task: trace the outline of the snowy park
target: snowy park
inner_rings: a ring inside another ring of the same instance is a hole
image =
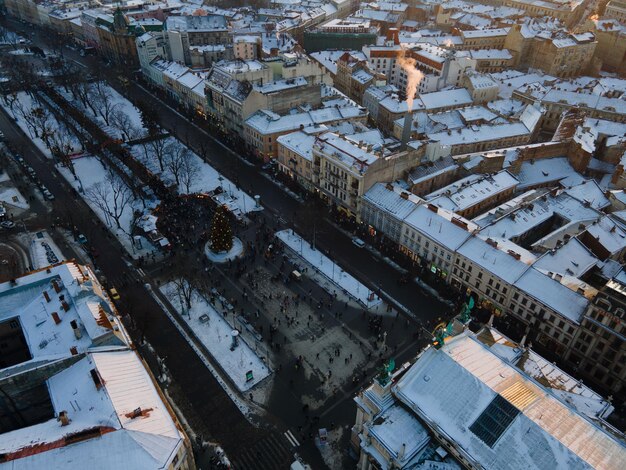
[[[147,130],[143,126],[141,113],[133,104],[104,82],[99,81],[95,82],[80,82],[67,90],[61,88],[56,89],[62,96],[95,122],[112,138],[127,141],[142,138],[147,134]]]
[[[200,341],[240,391],[244,392],[250,390],[257,384],[270,375],[270,371],[266,365],[237,333],[236,346],[233,348],[233,338],[234,328],[226,320],[199,292],[191,288],[185,280],[179,280],[161,286],[161,291]]]
[[[320,251],[312,248],[308,241],[305,240],[291,229],[276,232],[276,237],[284,243],[296,256],[310,265],[315,272],[322,274],[327,281],[322,283],[321,286],[330,293],[339,288],[359,302],[368,308],[373,308],[381,304],[382,300],[378,297],[369,289],[348,273],[342,269]]]
[[[124,181],[99,159],[93,156],[86,156],[72,160],[74,174],[65,166],[57,165],[58,170],[87,203],[100,219],[118,239],[131,256],[145,255],[155,250],[147,239],[142,239],[139,246],[131,241],[132,228],[134,223],[135,210],[143,213],[144,209],[142,202],[135,197]]]
[[[229,180],[223,176],[199,156],[177,139],[173,137],[153,139],[132,147],[131,153],[151,171],[159,176],[168,185],[176,184],[179,194],[208,193],[214,192],[220,186],[223,191],[214,196],[217,202],[228,207],[230,211],[238,217],[249,212],[263,209],[256,206],[255,200]]]
[[[82,151],[82,146],[79,140],[63,122],[59,122],[54,115],[44,103],[39,102],[35,95],[25,92],[16,92],[18,93],[3,96],[0,104],[15,120],[18,125],[22,130],[42,152],[47,158],[52,158],[54,149],[63,154],[70,155]]]

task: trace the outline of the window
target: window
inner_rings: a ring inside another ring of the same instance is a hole
[[[479,278],[477,279],[482,279],[483,275],[483,273],[481,272],[479,272],[477,277]]]
[[[507,290],[509,290],[505,287],[503,287],[502,292],[502,293],[506,295],[507,294]]]
[[[490,447],[493,447],[498,440],[514,420],[521,411],[515,407],[500,395],[496,395],[495,397],[474,422],[469,429],[473,433]]]
[[[516,302],[519,298],[519,293],[517,292],[515,292],[513,296],[513,300],[516,300]]]
[[[493,285],[493,279],[490,278],[488,282],[488,285],[491,286]]]
[[[526,306],[528,302],[528,299],[527,298],[523,298],[521,302],[522,305]]]

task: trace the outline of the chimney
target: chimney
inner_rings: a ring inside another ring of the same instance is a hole
[[[402,445],[399,451],[398,452],[397,461],[400,462],[404,459],[404,457],[406,449],[406,444],[404,443],[402,443]]]
[[[47,302],[49,303],[51,299],[50,298],[49,293],[48,295],[47,291],[43,291],[43,295],[46,301]]]
[[[69,425],[70,421],[70,420],[67,414],[67,411],[62,411],[59,413],[58,420],[59,422],[60,420],[61,426],[65,426]]]
[[[393,41],[394,46],[395,45],[399,45],[400,44],[399,37],[399,30],[396,28],[389,28],[387,34],[387,38],[386,36],[387,41]]]
[[[486,243],[495,248],[497,248],[498,244],[497,241],[494,240],[490,238],[489,237],[486,241]]]
[[[427,206],[428,209],[435,213],[438,213],[438,206],[429,203]]]
[[[82,333],[78,325],[76,320],[72,320],[70,323],[71,326],[75,335],[76,339],[80,339],[82,337]]]
[[[407,114],[405,115],[403,127],[402,131],[401,142],[400,150],[405,150],[409,141],[411,137],[412,123],[412,117],[411,110],[408,110]]]
[[[76,346],[72,346],[71,348],[70,346],[70,352],[72,356],[74,356],[78,354],[78,351]]]
[[[57,280],[53,280],[52,283],[53,289],[54,287],[55,292],[59,293],[62,290],[56,281]]]
[[[386,189],[390,191],[393,191],[394,189],[392,183],[387,183],[386,185]]]
[[[68,303],[64,301],[62,301],[61,305],[65,312],[67,312],[69,309],[70,308]]]
[[[400,197],[406,200],[410,199],[409,198],[409,194],[408,193],[403,191],[400,195]]]
[[[95,368],[90,370],[90,374],[93,381],[97,390],[101,389],[103,384],[101,379],[96,369]]]
[[[57,324],[61,323],[61,319],[58,314],[57,312],[52,312],[52,317],[55,323],[55,324],[59,325]]]

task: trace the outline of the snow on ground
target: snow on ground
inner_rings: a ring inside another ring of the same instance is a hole
[[[20,42],[20,40],[25,42],[26,40],[25,38],[14,32],[6,29],[3,29],[0,35],[0,45],[10,45],[14,46]]]
[[[4,100],[0,100],[0,104],[15,120],[21,129],[42,152],[48,158],[52,158],[51,152],[42,140],[36,136],[20,111],[18,111],[17,105],[13,105],[13,110]],[[37,101],[29,94],[25,92],[18,92],[16,95],[17,101],[21,104],[23,112],[28,113],[34,108],[40,107],[47,109],[45,105],[39,105]],[[51,112],[48,121],[50,128],[53,132],[59,132],[59,123]],[[72,150],[70,153],[78,152],[82,150],[80,142],[76,136],[72,135]]]
[[[311,248],[310,244],[291,229],[276,232],[276,236],[299,257],[304,260],[312,266],[314,270],[324,275],[330,283],[323,283],[321,286],[331,294],[334,288],[338,287],[364,305],[368,308],[371,308],[381,304],[381,299],[376,296],[373,292],[348,273],[344,271],[331,260],[318,250]]]
[[[73,159],[73,163],[76,176],[71,173],[69,169],[57,164],[57,169],[65,178],[79,193],[99,218],[119,240],[130,255],[135,258],[139,256],[144,256],[157,250],[147,239],[141,239],[141,248],[133,246],[129,234],[132,233],[133,215],[134,210],[143,211],[143,206],[140,200],[136,199],[130,204],[126,206],[120,219],[121,229],[117,227],[114,221],[111,221],[102,209],[92,202],[85,198],[85,193],[96,184],[104,181],[109,170],[107,166],[97,158],[92,156],[88,156],[77,159]]]
[[[205,255],[211,262],[216,263],[225,263],[238,257],[242,254],[244,250],[243,245],[240,239],[234,236],[233,241],[233,246],[229,251],[216,253],[210,249],[210,241],[205,244],[205,250],[204,248]]]
[[[191,184],[189,193],[208,193],[221,186],[224,192],[215,197],[218,203],[225,204],[231,212],[237,216],[253,211],[262,210],[262,206],[256,207],[255,200],[229,180],[222,175],[189,148],[189,157],[193,160],[192,165],[198,168],[198,172]],[[155,150],[150,144],[137,144],[131,148],[131,153],[149,169],[154,173],[159,175],[166,184],[173,184],[175,180],[172,174],[167,167],[161,172]],[[174,137],[168,137],[163,145],[184,146],[184,144]],[[177,189],[182,194],[187,193],[182,186]]]
[[[34,269],[40,269],[50,265],[55,264],[65,259],[61,251],[48,234],[44,231],[31,235],[30,248],[30,253]]]
[[[9,54],[14,55],[33,55],[33,52],[23,48],[20,49],[12,50],[8,52]]]
[[[270,371],[265,364],[239,335],[238,346],[231,352],[233,327],[214,308],[209,302],[196,291],[193,295],[192,306],[189,312],[183,310],[186,302],[179,296],[177,288],[173,283],[164,284],[160,289],[194,333],[241,392],[249,390],[265,378],[270,375]],[[246,381],[246,373],[251,370],[254,379]]]
[[[0,188],[0,201],[10,206],[13,206],[22,209],[28,210],[27,209],[31,208],[26,200],[17,189],[13,187],[7,188]]]
[[[102,85],[107,89],[110,94],[111,100],[111,107],[123,112],[127,116],[135,129],[136,135],[132,138],[141,138],[147,134],[147,130],[144,128],[141,117],[141,112],[128,100],[120,94],[113,88],[108,85]],[[113,122],[109,121],[111,125],[107,125],[104,119],[99,115],[94,115],[93,111],[88,107],[84,107],[80,100],[75,100],[71,92],[66,92],[61,86],[56,91],[76,107],[82,111],[91,119],[99,125],[103,131],[113,138],[118,139],[126,140],[123,134],[120,130]]]

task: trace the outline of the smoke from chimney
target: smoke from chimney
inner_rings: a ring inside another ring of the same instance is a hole
[[[416,68],[416,60],[405,56],[406,51],[403,47],[401,54],[398,58],[398,63],[405,72],[407,76],[406,97],[406,101],[409,113],[412,110],[413,103],[419,84],[424,76],[422,72]]]

